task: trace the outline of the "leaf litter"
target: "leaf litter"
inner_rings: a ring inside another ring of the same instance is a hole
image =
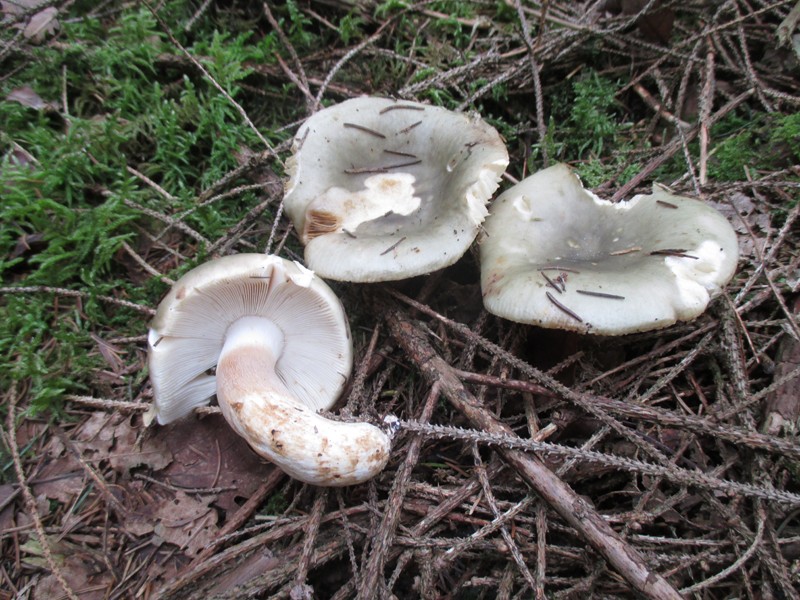
[[[316,90],[326,100],[373,93],[443,101],[469,109],[484,108],[515,124],[505,131],[519,164],[543,163],[559,149],[545,144],[551,102],[601,54],[606,76],[632,79],[614,98],[625,110],[634,150],[599,157],[607,179],[598,186],[624,195],[647,186],[663,165],[678,164],[682,175],[669,183],[717,204],[738,230],[743,257],[739,276],[706,316],[664,331],[608,340],[558,335],[491,319],[481,312],[474,256],[424,281],[402,284],[403,296],[340,286],[356,331],[376,331],[374,348],[360,342],[359,379],[346,402],[374,415],[397,414],[409,426],[398,435],[390,467],[369,485],[323,493],[287,480],[248,449],[218,415],[194,416],[171,426],[143,429],[138,408],[149,401],[149,388],[135,376],[142,371],[143,340],[92,339],[107,367],[97,373],[91,411],[75,400],[59,423],[22,417],[16,430],[36,515],[47,527],[38,537],[16,481],[0,487],[4,579],[28,597],[62,597],[64,584],[82,598],[311,597],[587,597],[632,597],[632,578],[586,542],[584,530],[531,490],[530,460],[510,461],[521,446],[578,495],[583,516],[605,521],[649,571],[685,593],[706,597],[795,597],[800,578],[797,459],[797,328],[794,298],[798,268],[796,165],[743,170],[742,181],[719,183],[705,179],[711,126],[738,109],[791,112],[800,105],[794,56],[773,52],[772,35],[790,7],[726,3],[704,21],[689,19],[676,6],[649,13],[650,2],[589,13],[569,3],[536,5],[508,0],[502,10],[455,20],[471,54],[468,69],[445,58],[454,33],[447,15],[421,7],[399,9],[379,26],[368,15],[371,36],[331,50],[295,48],[290,38],[278,36],[289,59],[282,68],[256,68],[248,85],[278,79],[301,106]],[[216,249],[244,251],[280,240],[277,249],[296,258],[289,222],[276,217],[265,226],[261,212],[216,240],[206,240],[161,202],[167,191],[132,165],[128,173],[160,202],[136,224],[137,242],[113,261],[130,280],[143,283],[196,257],[207,241]],[[401,339],[386,332],[387,306],[413,319],[478,403],[507,431],[501,435],[476,426],[459,403],[440,402],[444,386],[420,381],[424,363],[399,350]],[[197,203],[214,203],[236,192],[237,175],[272,179],[271,151],[241,150],[237,170],[198,193]],[[18,44],[49,43],[55,16],[28,5]],[[8,99],[34,110],[57,110],[30,88],[17,87]],[[403,77],[376,90],[367,66],[384,60]],[[175,44],[175,56],[159,56],[160,63],[196,75]],[[396,49],[423,33],[443,54],[413,44],[410,57]],[[322,24],[339,13],[303,5],[302,16]],[[35,162],[33,156],[13,147],[8,156],[25,166]],[[507,85],[507,101],[493,102],[492,93]],[[630,180],[621,175],[634,159],[639,170]],[[428,400],[436,407],[429,420],[419,419]],[[511,20],[488,33],[485,25],[499,18]],[[549,445],[529,443],[545,431]]]

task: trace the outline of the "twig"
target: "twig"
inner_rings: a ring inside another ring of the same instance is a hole
[[[57,287],[45,286],[38,285],[36,286],[14,286],[0,287],[0,294],[48,293],[63,296],[88,299],[96,298],[101,301],[132,309],[148,315],[154,315],[156,311],[152,308],[127,301],[103,295],[95,295],[88,292]]]
[[[128,412],[144,412],[151,408],[149,404],[144,403],[120,401],[86,396],[66,395],[65,400],[76,403],[111,411]]]
[[[175,281],[159,272],[158,270],[153,267],[126,242],[122,241],[122,247],[128,255],[148,273],[170,285],[174,285]]]
[[[779,44],[783,46],[787,46],[791,44],[792,34],[800,22],[800,0],[798,0],[797,4],[794,6],[779,25],[776,31]]]
[[[145,175],[132,167],[126,165],[126,170],[133,175],[155,190],[169,202],[176,202],[177,198],[172,195],[161,186]]]
[[[487,475],[487,470],[480,456],[478,449],[477,442],[472,445],[472,452],[475,465],[475,470],[482,487],[483,494],[486,501],[492,511],[495,521],[499,521],[502,516],[497,504],[490,480]],[[506,524],[504,522],[500,527],[501,535],[513,558],[521,575],[525,581],[532,590],[536,589],[537,583],[526,564],[518,545],[510,533]],[[525,508],[535,499],[531,496],[527,496],[529,497],[519,503],[520,506]],[[520,513],[523,509],[524,508],[520,508]]]
[[[668,122],[683,129],[689,129],[692,125],[682,120],[674,114],[666,109],[641,83],[634,83],[633,89],[645,103],[661,117]]]
[[[543,94],[540,75],[540,67],[535,57],[535,53],[541,39],[541,29],[537,41],[537,48],[535,48],[530,32],[530,27],[522,7],[521,0],[514,0],[514,5],[519,19],[525,45],[527,49],[527,54],[534,86],[537,131],[539,139],[539,145],[542,156],[542,162],[544,167],[548,167],[549,161],[548,151],[546,142],[547,128],[544,117],[544,109]],[[543,11],[546,11],[547,3],[544,3]]]
[[[699,182],[701,186],[706,184],[707,180],[708,156],[708,149],[710,138],[710,132],[709,119],[714,98],[715,88],[715,61],[714,46],[710,38],[706,40],[707,48],[705,66],[703,76],[703,85],[700,97],[699,122],[700,126],[699,139],[700,146],[699,169]]]
[[[314,98],[310,91],[309,82],[302,64],[298,55],[291,42],[272,13],[268,1],[262,3],[264,14],[286,50],[287,50],[298,74],[293,73],[284,62],[281,56],[276,53],[275,55],[281,67],[290,79],[300,90],[306,98],[306,103],[308,108],[313,111],[314,105]]]
[[[309,586],[305,583],[315,544],[318,538],[319,528],[321,520],[328,496],[328,492],[327,488],[317,488],[316,495],[304,532],[304,538],[301,553],[295,571],[293,586],[293,590],[301,590],[308,589]]]
[[[206,250],[210,245],[210,241],[182,221],[144,206],[127,198],[123,200],[126,205],[139,211],[146,215],[158,220],[185,233],[202,244]]]
[[[348,62],[355,56],[370,45],[375,43],[383,34],[385,30],[399,15],[397,15],[385,20],[373,34],[349,50],[329,71],[319,88],[316,95],[312,109],[314,111],[318,110],[324,95],[336,75],[344,66]]]
[[[661,600],[682,598],[675,589],[658,574],[649,569],[641,555],[624,541],[588,503],[551,472],[540,459],[519,450],[501,448],[497,450],[506,462],[552,507],[597,551],[604,557],[633,588],[648,598]],[[479,429],[488,433],[514,436],[513,431],[481,406],[459,380],[453,370],[434,350],[427,340],[408,319],[395,310],[389,314],[388,323],[393,336],[431,385],[438,381],[444,395],[454,407]]]
[[[8,409],[6,424],[6,441],[12,456],[15,471],[29,518],[33,521],[35,531],[40,543],[42,553],[52,573],[70,600],[80,600],[67,582],[60,568],[54,559],[43,524],[39,515],[35,499],[28,485],[22,463],[17,442],[16,425],[17,388],[13,384],[7,395]]]

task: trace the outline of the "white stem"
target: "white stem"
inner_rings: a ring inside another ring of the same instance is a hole
[[[230,326],[217,366],[217,398],[224,417],[239,435],[245,438],[256,452],[273,462],[292,477],[310,484],[325,486],[342,486],[360,483],[374,476],[385,466],[390,454],[390,439],[382,430],[367,423],[350,423],[330,421],[295,399],[274,370],[285,341],[281,330],[269,320],[261,317],[243,317]]]

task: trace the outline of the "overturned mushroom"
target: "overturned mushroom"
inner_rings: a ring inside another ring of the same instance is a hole
[[[258,452],[296,479],[318,485],[338,486],[354,484],[369,479],[382,469],[389,457],[390,439],[381,429],[366,423],[336,422],[317,414],[317,410],[330,408],[341,392],[352,368],[352,348],[347,321],[341,304],[328,286],[307,269],[278,257],[258,254],[240,254],[205,263],[183,276],[162,301],[149,332],[149,369],[155,397],[150,416],[163,425],[188,414],[196,407],[207,403],[215,392],[225,420]]]
[[[599,198],[583,188],[577,176],[562,163],[538,172],[503,193],[493,204],[485,226],[487,235],[481,244],[481,280],[484,303],[489,312],[514,321],[595,334],[614,335],[660,328],[697,317],[733,276],[737,263],[738,249],[736,236],[730,224],[719,212],[697,200],[674,195],[659,185],[654,186],[653,193],[615,204]]]
[[[290,178],[286,188],[285,206],[305,246],[305,263],[322,277],[344,281],[365,282],[395,280],[426,273],[448,266],[460,258],[473,241],[486,215],[486,205],[508,163],[507,149],[497,131],[476,116],[455,113],[441,108],[410,102],[366,97],[349,100],[314,114],[300,127],[294,142],[294,155],[288,162]]]

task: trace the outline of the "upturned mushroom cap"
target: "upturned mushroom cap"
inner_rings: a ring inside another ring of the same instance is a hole
[[[270,320],[283,335],[283,347],[275,367],[276,373],[296,400],[314,410],[330,408],[339,396],[352,368],[352,348],[348,325],[341,303],[325,283],[304,267],[277,257],[258,254],[239,254],[204,263],[181,278],[161,302],[148,334],[150,378],[154,389],[153,415],[162,425],[189,414],[195,407],[207,404],[216,391],[216,378],[212,371],[217,364],[228,331],[232,324],[243,317],[264,317]]]
[[[651,195],[639,195],[627,202],[613,203],[602,200],[583,188],[577,176],[565,165],[560,164],[535,173],[502,194],[494,203],[485,225],[486,236],[480,247],[482,292],[487,311],[510,320],[552,328],[607,335],[615,335],[660,328],[699,316],[734,274],[739,253],[734,229],[720,213],[700,201],[675,195],[655,184]]]
[[[498,132],[476,116],[451,112],[445,109],[417,103],[365,97],[348,100],[314,114],[300,128],[294,141],[293,156],[287,163],[290,179],[286,186],[285,206],[305,246],[305,263],[322,277],[343,281],[366,282],[402,279],[444,268],[458,260],[470,246],[487,213],[486,205],[508,163],[508,153]]]

